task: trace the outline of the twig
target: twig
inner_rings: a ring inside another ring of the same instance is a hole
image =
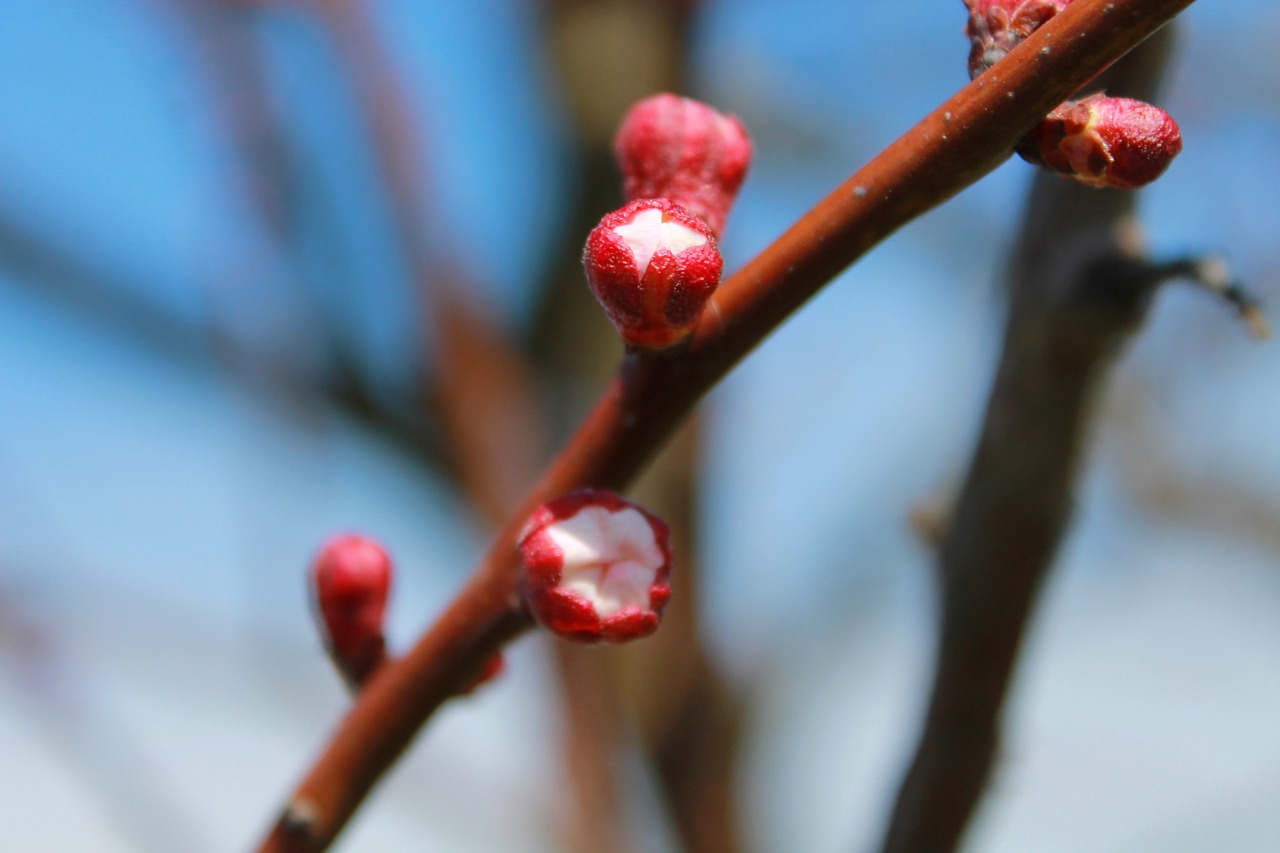
[[[1153,271],[1170,279],[1178,278],[1187,280],[1221,299],[1234,308],[1250,335],[1257,340],[1264,340],[1270,336],[1270,325],[1257,298],[1241,283],[1232,276],[1230,268],[1224,259],[1215,255],[1179,258],[1153,266]]]
[[[1088,432],[1090,403],[1120,350],[1140,325],[1160,284],[1187,271],[1145,261],[1133,216],[1135,194],[1121,191],[1093,190],[1044,173],[1037,178],[1010,275],[1012,298],[1003,349],[979,442],[941,547],[942,620],[934,682],[923,732],[896,801],[882,849],[887,853],[953,850],[958,845],[992,771],[999,744],[1000,714],[1027,622],[1071,516],[1080,452]],[[1142,98],[1152,98],[1170,43],[1166,31],[1115,68],[1108,86]]]
[[[500,646],[531,626],[517,595],[517,564],[513,542],[527,514],[540,502],[580,486],[624,488],[702,395],[791,313],[852,262],[900,226],[955,194],[1005,160],[1024,133],[1056,104],[1190,4],[1193,0],[1078,0],[993,68],[964,88],[849,179],[723,285],[688,347],[677,353],[628,355],[605,395],[503,530],[460,594],[403,658],[381,669],[366,686],[261,847],[261,851],[307,851],[327,848],[380,776],[401,753],[432,712],[465,684]]]
[[[664,614],[662,631],[647,642],[612,651],[555,643],[567,727],[565,748],[574,805],[568,810],[567,851],[630,850],[626,811],[631,781],[619,772],[619,757],[641,741],[673,828],[687,853],[736,853],[741,849],[733,806],[740,709],[700,637],[697,600],[699,566],[696,530],[696,496],[699,466],[698,420],[694,416],[649,466],[646,476],[634,486],[635,497],[669,523],[675,555],[674,595]],[[687,91],[690,24],[697,3],[689,0],[655,0],[627,3],[556,0],[545,4],[548,51],[573,122],[577,178],[566,183],[578,188],[568,219],[566,250],[542,292],[532,346],[548,373],[557,376],[555,418],[567,433],[581,408],[575,398],[606,381],[620,346],[613,328],[599,321],[599,307],[583,283],[581,237],[623,200],[612,138],[623,110],[636,98],[658,91]]]

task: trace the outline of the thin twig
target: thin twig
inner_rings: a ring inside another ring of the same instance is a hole
[[[629,354],[605,395],[503,530],[460,594],[403,659],[382,668],[366,686],[264,842],[261,851],[325,850],[376,782],[435,709],[467,683],[495,651],[531,626],[519,603],[514,540],[528,513],[540,502],[580,486],[623,489],[707,390],[790,314],[863,253],[911,219],[947,199],[1002,163],[1025,132],[1057,103],[1189,5],[1193,0],[1078,0],[994,67],[956,94],[827,197],[724,285],[688,346],[677,353]]]

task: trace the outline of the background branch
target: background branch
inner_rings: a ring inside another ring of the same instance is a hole
[[[1095,190],[1043,172],[1037,175],[1009,274],[1011,301],[1003,348],[978,445],[940,548],[941,622],[935,676],[923,732],[896,802],[882,847],[888,853],[955,849],[991,775],[999,747],[1000,714],[1031,612],[1071,517],[1082,447],[1087,437],[1092,404],[1111,364],[1146,316],[1156,288],[1169,277],[1167,270],[1144,261],[1134,214],[1135,192]],[[1108,92],[1152,101],[1169,52],[1172,30],[1166,30],[1117,65],[1101,82]]]

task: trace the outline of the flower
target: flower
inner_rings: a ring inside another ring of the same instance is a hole
[[[518,540],[522,563],[521,586],[526,608],[543,627],[564,638],[581,642],[623,642],[647,636],[655,631],[670,593],[669,576],[672,560],[666,523],[613,492],[594,490],[577,491],[545,503],[534,512]]]

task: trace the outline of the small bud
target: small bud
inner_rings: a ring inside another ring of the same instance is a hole
[[[696,100],[665,93],[644,99],[633,105],[620,127],[614,143],[615,151],[624,180],[624,190],[627,200],[646,198],[667,198],[705,220],[715,235],[720,234],[750,164],[752,149],[746,130],[736,117],[723,114]]]
[[[655,631],[670,593],[669,577],[671,562],[668,527],[661,520],[612,492],[589,490],[574,492],[544,504],[533,515],[518,540],[522,561],[521,583],[526,607],[541,625],[563,638],[588,643],[601,641],[617,643],[647,636]]]
[[[1032,33],[1069,4],[1071,0],[964,0],[971,13],[964,33],[971,39],[969,66],[971,78],[975,78],[997,62]]]
[[[1133,189],[1146,185],[1163,173],[1182,148],[1180,128],[1164,110],[1140,101],[1094,95],[1075,102],[1064,102],[1030,133],[1018,150],[1024,159],[1090,186]]]
[[[392,577],[391,561],[384,549],[374,540],[358,535],[348,534],[331,538],[322,548],[313,565],[311,576],[315,606],[323,637],[330,655],[346,679],[353,685],[361,684],[385,658],[383,623]]]
[[[666,199],[641,199],[605,216],[588,237],[583,259],[589,286],[628,345],[639,348],[665,348],[689,336],[704,305],[719,284],[723,262],[710,228],[700,219]]]

